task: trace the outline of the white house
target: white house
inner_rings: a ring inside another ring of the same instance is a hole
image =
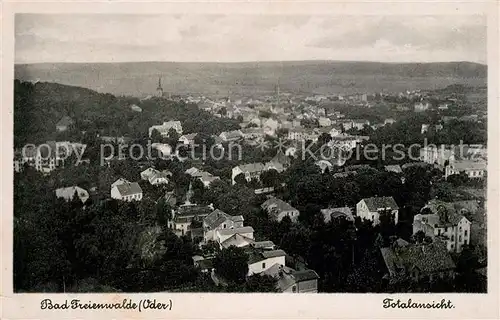
[[[427,236],[433,239],[439,238],[444,241],[448,250],[454,252],[461,252],[464,245],[470,245],[471,222],[460,212],[454,208],[453,203],[447,203],[437,200],[431,200],[426,206],[422,208],[421,213],[414,216],[413,227],[413,235],[420,231],[421,231]],[[431,214],[423,214],[428,208]]]
[[[459,160],[451,161],[445,168],[445,179],[447,179],[450,175],[459,174],[463,172],[470,178],[480,179],[484,178],[487,172],[487,165],[486,161],[482,159],[476,160]]]
[[[138,201],[142,200],[143,193],[141,188],[137,182],[122,182],[124,183],[114,184],[111,189],[111,198],[124,201]]]
[[[246,164],[237,166],[232,169],[232,182],[233,186],[236,182],[234,178],[240,174],[244,174],[245,178],[247,182],[251,181],[253,179],[260,179],[260,176],[265,169],[265,165],[261,163],[249,163],[251,164]]]
[[[356,204],[356,210],[357,216],[363,219],[370,220],[375,225],[380,224],[380,213],[385,212],[389,212],[393,215],[395,224],[399,223],[398,222],[398,214],[399,208],[396,203],[393,197],[374,197],[363,199]]]
[[[149,181],[152,185],[168,184],[169,182],[169,178],[172,174],[171,173],[167,171],[161,172],[160,171],[153,168],[148,168],[140,173],[141,179]]]
[[[319,117],[318,121],[319,125],[319,126],[323,127],[327,127],[332,125],[332,123],[331,119],[324,117]]]
[[[285,266],[285,259],[286,255],[285,251],[279,249],[277,250],[260,250],[249,247],[248,254],[249,252],[248,271],[248,275],[258,274],[263,272],[270,268],[276,264],[280,265]]]
[[[177,133],[181,135],[183,130],[182,125],[180,121],[167,121],[160,125],[156,125],[149,128],[149,137],[151,137],[153,130],[157,130],[161,135],[163,137],[167,137],[170,129],[173,129],[177,131]]]
[[[76,194],[80,200],[84,203],[88,200],[89,196],[89,192],[84,189],[77,186],[71,186],[73,187],[68,187],[56,189],[55,193],[57,198],[62,198],[67,201],[72,201],[74,196],[76,192]]]
[[[241,130],[235,130],[231,131],[223,132],[218,136],[223,140],[221,141],[228,142],[236,141],[240,140],[243,136],[243,132],[242,134]]]

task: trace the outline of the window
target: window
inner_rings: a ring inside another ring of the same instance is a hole
[[[459,228],[459,231],[463,230],[462,229],[461,225]]]
[[[451,235],[451,241],[454,241],[454,235]]]
[[[462,238],[460,234],[459,236],[459,242],[463,241],[462,240]]]
[[[226,228],[226,224],[223,224],[223,228]]]
[[[467,237],[468,233],[468,232],[466,229],[464,232],[464,236]]]
[[[292,292],[295,293],[296,293],[297,289],[298,288],[294,285],[292,288]]]
[[[262,264],[262,268],[263,270],[266,266],[265,262],[263,262]]]
[[[454,249],[454,244],[452,243],[450,247],[452,248],[450,249]]]

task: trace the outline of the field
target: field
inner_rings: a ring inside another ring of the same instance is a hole
[[[154,93],[157,87],[159,75],[161,76],[164,91],[174,94],[204,94],[210,96],[257,96],[274,92],[278,80],[282,91],[307,94],[315,93],[324,94],[345,94],[361,92],[373,93],[378,92],[398,92],[415,89],[433,89],[440,88],[453,84],[465,84],[473,86],[484,86],[486,82],[486,66],[467,62],[412,64],[395,64],[368,62],[304,61],[300,62],[210,63],[186,63],[156,62],[93,64],[36,64],[15,66],[15,79],[46,81],[89,88],[100,92],[143,97]]]

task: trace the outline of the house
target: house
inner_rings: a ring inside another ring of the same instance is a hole
[[[244,226],[242,227],[227,228],[219,229],[215,230],[215,234],[216,242],[220,244],[220,245],[224,247],[225,246],[227,247],[229,245],[224,245],[225,241],[229,239],[234,237],[237,234],[244,237],[245,238],[253,240],[254,238],[254,229],[250,226]]]
[[[268,118],[262,122],[262,127],[264,131],[265,134],[272,136],[274,136],[276,131],[279,127],[279,125],[278,121],[271,118]]]
[[[396,122],[396,120],[392,118],[388,118],[384,120],[384,126],[386,125],[390,125]]]
[[[68,116],[63,116],[56,124],[56,130],[59,132],[63,132],[69,130],[74,123],[74,121]]]
[[[152,185],[168,184],[169,182],[169,178],[173,175],[168,171],[160,172],[160,171],[153,168],[148,168],[140,173],[141,179],[149,181]]]
[[[428,102],[419,102],[414,105],[414,112],[422,112],[428,110],[430,107],[430,103]]]
[[[35,168],[36,170],[46,174],[51,172],[60,166],[64,166],[64,160],[67,155],[65,149],[57,148],[56,141],[49,141],[46,143],[41,145],[36,149],[35,164]]]
[[[269,215],[272,220],[280,222],[285,216],[288,216],[292,222],[297,222],[300,212],[289,204],[278,198],[273,197],[265,201],[260,207],[265,210]]]
[[[284,265],[277,263],[261,273],[270,276],[276,279],[277,282],[276,287],[279,292],[294,293],[318,293],[318,283],[319,275],[313,270],[307,269],[298,271]]]
[[[320,211],[324,218],[325,223],[328,223],[333,220],[340,218],[344,218],[350,221],[354,221],[354,218],[353,213],[351,208],[347,207],[340,207],[336,208],[331,208],[321,209]]]
[[[171,214],[171,218],[168,222],[168,227],[174,231],[178,235],[186,235],[191,229],[191,224],[193,220],[197,221],[201,223],[205,217],[207,217],[213,210],[213,206],[202,206],[190,203],[188,198],[185,204],[181,205],[177,210],[172,210]]]
[[[214,269],[213,264],[213,258],[207,258],[200,256],[197,255],[192,257],[194,266],[199,269],[202,273],[206,273],[210,274]]]
[[[370,121],[366,120],[354,120],[352,123],[352,127],[357,129],[358,130],[363,130],[365,126],[369,126],[370,125]]]
[[[123,178],[120,178],[118,179],[114,182],[113,183],[111,186],[112,189],[114,187],[121,184],[130,183],[127,179]]]
[[[382,248],[380,250],[387,269],[387,275],[390,280],[395,281],[399,279],[410,279],[415,282],[424,281],[433,281],[439,279],[453,279],[455,275],[455,264],[444,244],[439,241],[428,244],[411,244],[403,240],[394,242],[394,244],[388,247]]]
[[[324,117],[319,117],[318,121],[319,125],[319,126],[323,127],[327,127],[332,125],[332,123],[331,119]]]
[[[263,138],[265,135],[264,130],[260,128],[247,128],[241,130],[243,137],[246,140],[250,140]]]
[[[357,203],[356,208],[356,212],[358,217],[362,219],[370,220],[374,225],[378,225],[380,222],[380,214],[383,212],[389,212],[393,215],[395,224],[399,223],[398,222],[398,214],[399,208],[395,201],[393,197],[372,197],[363,199]]]
[[[71,186],[73,187],[68,187],[56,189],[55,193],[57,198],[63,198],[64,200],[69,201],[73,200],[75,194],[76,192],[77,197],[84,203],[89,199],[89,195],[88,191],[84,189],[77,186]]]
[[[183,131],[182,125],[180,121],[174,121],[167,121],[160,125],[156,125],[149,128],[149,137],[151,137],[153,130],[157,130],[163,138],[164,137],[168,137],[170,129],[174,129],[178,134],[182,135]]]
[[[242,137],[243,139],[243,133],[240,131],[242,130],[235,130],[231,131],[223,132],[218,136],[222,139],[223,142],[232,142],[240,140]]]
[[[255,248],[248,246],[245,250],[249,257],[248,264],[248,276],[255,274],[259,274],[265,271],[270,268],[276,264],[280,265],[285,266],[285,259],[286,255],[285,251],[279,249],[275,250],[267,250]]]
[[[450,176],[455,174],[459,174],[463,172],[470,178],[481,179],[485,177],[487,172],[487,164],[485,160],[480,159],[476,160],[458,160],[450,162],[445,168],[445,180]]]
[[[127,137],[121,136],[100,136],[100,140],[104,142],[117,144],[120,145],[127,144],[131,139]]]
[[[111,198],[124,201],[138,201],[142,200],[143,192],[141,188],[137,182],[132,182],[123,182],[118,184],[114,184],[111,189]]]
[[[211,174],[207,172],[202,172],[202,175],[199,177],[198,178],[203,184],[205,188],[209,188],[213,181],[220,180],[220,177],[216,176],[214,176]]]
[[[188,145],[194,145],[195,141],[195,137],[199,134],[196,133],[189,133],[191,134],[186,134],[181,136],[178,141],[183,144],[187,146]]]
[[[243,227],[244,219],[241,215],[237,216],[232,216],[218,209],[216,209],[204,218],[202,223],[204,235],[203,236],[205,242],[217,240],[216,235],[217,231],[222,229],[226,229],[239,228]]]
[[[448,203],[437,200],[431,200],[427,205],[423,207],[420,213],[414,216],[413,227],[413,235],[420,231],[434,240],[438,238],[444,242],[448,251],[457,252],[461,252],[464,245],[470,244],[471,222],[462,214],[468,211],[464,209],[458,210],[454,203]]]
[[[446,166],[454,157],[455,151],[451,147],[444,145],[440,145],[439,147],[435,145],[427,145],[420,149],[420,159],[424,162],[430,164],[437,164],[441,166]]]
[[[240,174],[244,175],[246,181],[249,182],[253,179],[255,179],[259,180],[261,175],[265,168],[265,165],[261,163],[249,163],[251,164],[246,164],[237,166],[232,169],[232,182],[233,186],[236,182],[234,178]]]
[[[232,246],[239,247],[246,247],[254,243],[254,239],[248,236],[243,235],[239,233],[234,233],[234,234],[220,243],[220,247],[226,249]]]
[[[152,149],[157,150],[159,157],[163,159],[170,157],[172,153],[172,147],[168,144],[156,143],[152,143],[154,144],[151,144]]]
[[[403,172],[401,166],[399,165],[387,165],[384,167],[386,172],[392,172],[400,174]]]

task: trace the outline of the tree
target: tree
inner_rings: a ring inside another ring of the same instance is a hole
[[[239,284],[243,283],[245,281],[248,270],[248,262],[249,256],[245,253],[244,249],[235,246],[231,246],[226,249],[222,249],[213,260],[213,265],[215,269],[215,273],[219,276],[229,281]]]
[[[268,275],[256,274],[249,276],[243,288],[243,292],[278,292],[276,285],[276,279]]]
[[[151,135],[151,139],[152,143],[158,143],[163,141],[163,138],[159,131],[157,129],[153,129]]]
[[[173,128],[170,128],[168,132],[167,140],[169,145],[175,150],[176,146],[177,147],[180,136],[178,132]]]
[[[247,181],[244,174],[242,173],[238,174],[238,175],[234,177],[234,181],[238,184],[242,185],[246,185],[247,183]]]

